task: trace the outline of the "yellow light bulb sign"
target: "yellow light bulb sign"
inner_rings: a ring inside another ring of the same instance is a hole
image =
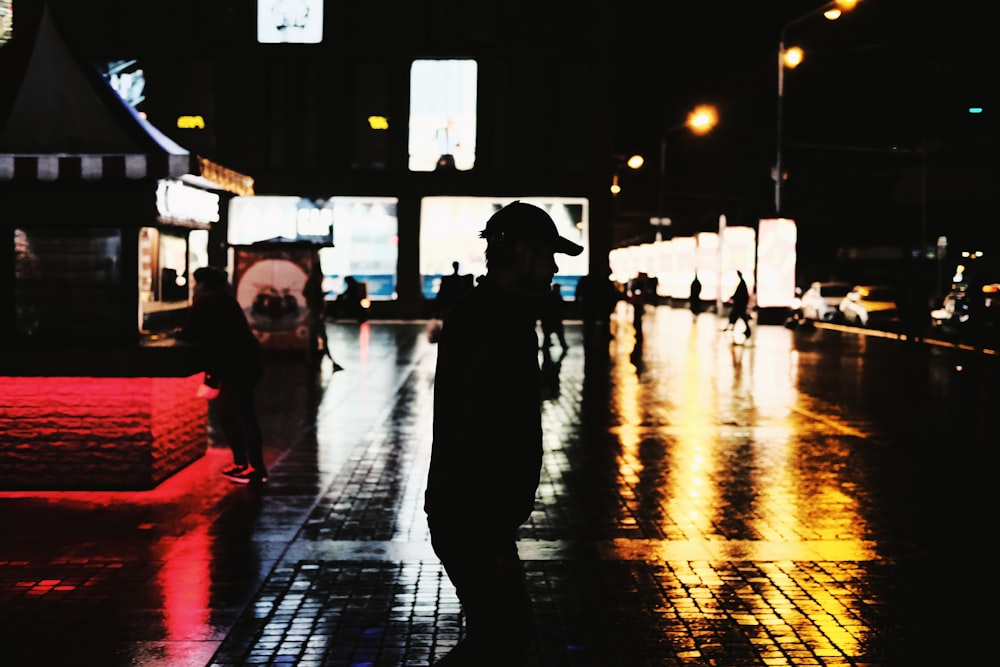
[[[199,115],[185,115],[177,117],[177,128],[182,129],[205,129],[205,122],[203,116]]]

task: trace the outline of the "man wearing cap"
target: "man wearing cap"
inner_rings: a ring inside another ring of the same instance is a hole
[[[559,234],[553,221],[542,208],[516,201],[495,212],[479,235],[486,240],[486,273],[477,286],[457,301],[445,319],[438,344],[433,415],[433,445],[424,504],[433,548],[454,586],[466,616],[465,639],[435,665],[446,667],[466,665],[515,667],[524,664],[533,633],[530,604],[516,543],[517,531],[532,513],[542,462],[541,387],[535,327],[540,300],[544,298],[558,268],[553,254],[579,255],[584,248]]]

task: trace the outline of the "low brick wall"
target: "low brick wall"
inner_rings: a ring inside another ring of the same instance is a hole
[[[207,401],[194,395],[204,376],[200,373],[185,377],[0,377],[0,490],[149,490],[205,454],[209,443]]]

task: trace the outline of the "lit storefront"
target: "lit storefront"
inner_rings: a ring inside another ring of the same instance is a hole
[[[252,179],[198,157],[173,143],[121,101],[105,82],[72,55],[45,11],[36,29],[16,38],[0,50],[0,86],[17,94],[0,105],[0,234],[9,239],[0,260],[0,489],[149,489],[206,453],[207,443],[207,403],[194,395],[202,377],[190,351],[163,334],[179,324],[191,298],[189,278],[196,267],[207,264],[225,202],[236,194],[252,194]]]

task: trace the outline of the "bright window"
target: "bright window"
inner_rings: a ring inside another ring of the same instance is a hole
[[[464,171],[472,169],[475,162],[476,141],[478,68],[475,60],[416,60],[411,65],[409,136],[409,170],[423,172],[457,170]]]

